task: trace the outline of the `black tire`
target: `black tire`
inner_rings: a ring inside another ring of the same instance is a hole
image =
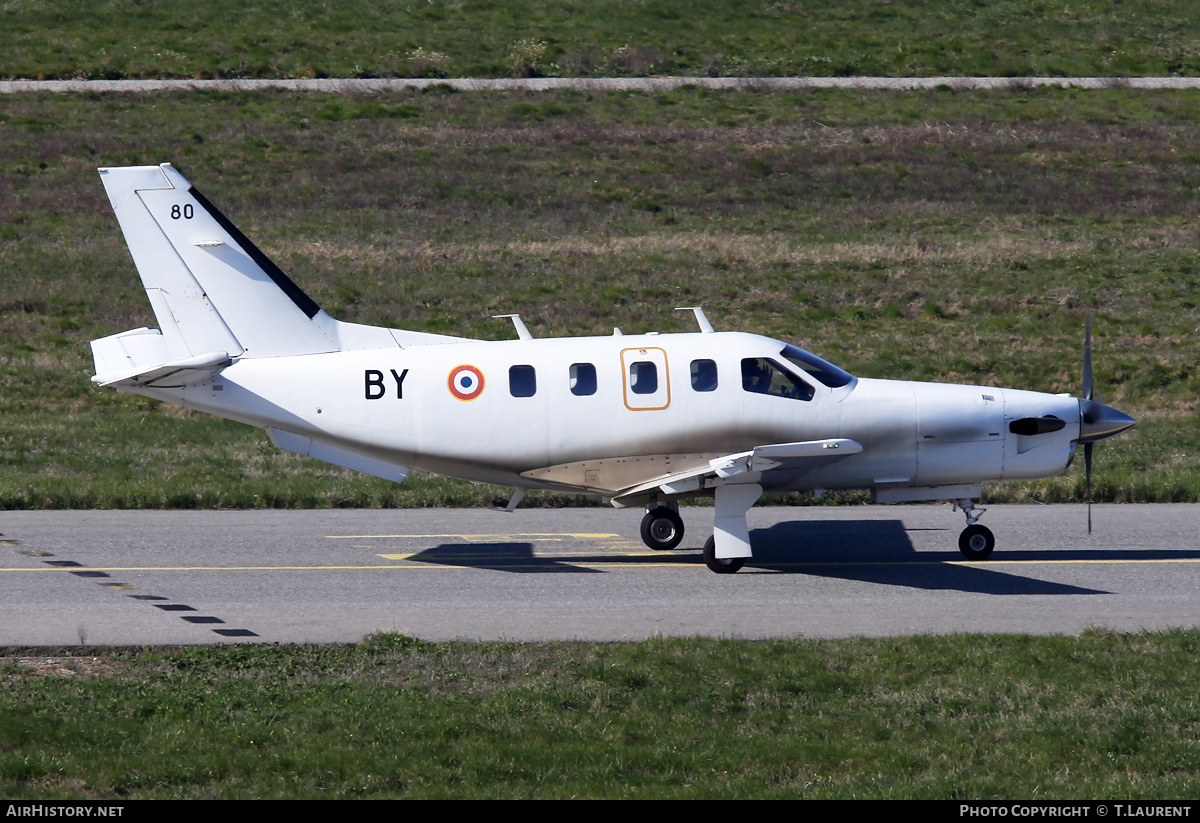
[[[974,561],[986,560],[993,552],[995,545],[995,539],[993,533],[986,527],[978,524],[974,524],[966,527],[959,536],[959,550],[966,559]]]
[[[646,514],[641,523],[641,536],[645,544],[654,551],[667,551],[676,548],[683,539],[684,531],[683,521],[676,511],[666,507],[657,507]]]
[[[715,555],[715,538],[710,536],[706,542],[703,551],[705,563],[710,570],[719,574],[733,574],[740,570],[744,564],[745,558],[736,558],[718,559]]]

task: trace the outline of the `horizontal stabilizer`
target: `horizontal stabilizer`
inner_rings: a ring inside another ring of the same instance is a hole
[[[170,359],[169,349],[161,333],[157,329],[141,328],[96,340],[91,343],[96,371],[91,381],[103,386],[163,388],[177,388],[202,384],[211,380],[233,360],[227,351],[212,352],[190,357]]]
[[[399,483],[405,479],[410,471],[408,467],[365,456],[332,446],[313,441],[309,438],[269,427],[266,430],[274,445],[283,450],[309,457],[342,467]]]
[[[137,369],[124,373],[101,375],[94,376],[92,380],[102,386],[140,386],[158,388],[178,388],[197,385],[211,381],[218,373],[233,362],[228,352],[215,352],[199,356],[166,363],[145,369]]]

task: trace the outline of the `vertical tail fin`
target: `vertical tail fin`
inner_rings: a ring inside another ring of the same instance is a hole
[[[179,360],[214,352],[244,357],[267,357],[335,351],[339,348],[330,317],[169,164],[101,169],[100,174],[157,319],[172,359]]]

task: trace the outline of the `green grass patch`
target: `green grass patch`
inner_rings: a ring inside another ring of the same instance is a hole
[[[1200,647],[1200,633],[1181,631],[1130,635],[1091,630],[1079,637],[963,636],[828,641],[661,639],[637,643],[428,643],[396,634],[376,635],[357,645],[321,647],[240,646],[156,651],[91,649],[0,656],[0,795],[18,799],[265,798],[903,798],[1188,799],[1195,794],[1200,697],[1191,661]]]
[[[840,0],[836,3],[758,2],[731,3],[720,0],[594,0],[585,4],[568,0],[424,0],[418,3],[377,3],[355,0],[324,4],[275,0],[248,5],[227,0],[180,0],[169,5],[122,0],[104,2],[9,2],[0,9],[0,77],[40,78],[473,77],[698,75],[702,76],[1078,76],[1197,75],[1200,71],[1200,25],[1189,0],[1123,3],[1101,0],[1049,3],[1038,0],[905,0]]]

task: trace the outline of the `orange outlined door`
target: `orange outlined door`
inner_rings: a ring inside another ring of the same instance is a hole
[[[666,351],[660,347],[625,349],[621,351],[624,400],[626,408],[637,411],[646,410],[659,410],[667,408],[670,403],[670,385]]]

